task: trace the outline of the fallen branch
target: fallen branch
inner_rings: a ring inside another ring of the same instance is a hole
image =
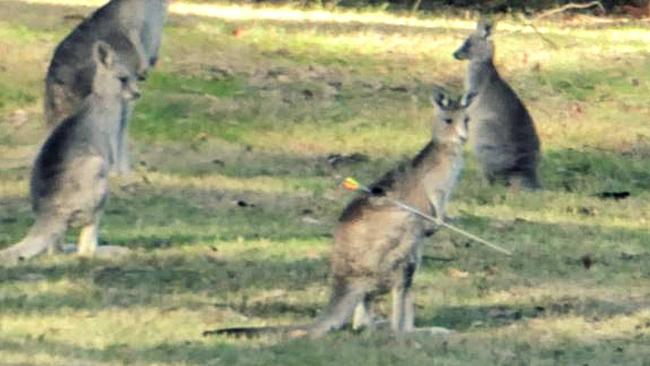
[[[437,261],[448,262],[455,261],[459,258],[451,257],[439,257],[427,255],[422,255],[421,259],[424,261],[426,260],[433,261]]]
[[[569,3],[565,5],[542,13],[534,17],[533,21],[548,17],[567,10],[578,9],[585,9],[590,8],[595,6],[599,8],[603,13],[607,11],[599,1],[593,1],[589,3],[581,4]]]
[[[423,0],[415,0],[414,4],[412,6],[411,11],[411,15],[415,14],[418,10],[421,4],[421,1]]]

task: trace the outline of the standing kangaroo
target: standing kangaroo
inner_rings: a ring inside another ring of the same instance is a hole
[[[69,226],[82,227],[78,243],[78,254],[88,256],[93,255],[97,248],[98,225],[108,193],[108,171],[113,163],[113,152],[119,144],[120,119],[126,102],[139,96],[135,78],[116,58],[115,52],[104,41],[97,41],[92,49],[92,59],[96,63],[92,91],[85,99],[76,113],[62,122],[55,128],[42,147],[35,161],[32,172],[30,189],[35,221],[25,238],[18,243],[0,252],[0,263],[11,263],[38,255],[61,240]]]
[[[149,69],[154,66],[158,58],[163,26],[168,5],[168,0],[113,0],[96,11],[73,30],[56,48],[48,69],[46,79],[44,107],[46,123],[52,128],[69,116],[73,115],[92,90],[95,68],[92,56],[93,45],[99,40],[106,42],[115,51],[118,61],[124,64],[128,71],[139,78],[144,79]],[[121,117],[120,134],[118,148],[114,151],[117,171],[126,174],[130,169],[128,157],[128,140],[127,129],[132,107],[130,103]]]
[[[466,93],[476,93],[476,100],[468,111],[472,123],[470,134],[476,156],[482,168],[483,174],[488,182],[502,181],[511,186],[521,186],[528,189],[536,189],[540,187],[537,171],[540,149],[540,144],[533,121],[526,108],[513,90],[500,76],[493,63],[494,46],[491,37],[493,24],[481,19],[478,24],[476,31],[470,35],[453,55],[458,60],[468,59],[469,63],[465,83]]]
[[[413,160],[388,173],[382,178],[370,186],[372,193],[364,194],[353,200],[342,213],[334,233],[334,245],[331,257],[331,271],[333,279],[333,288],[328,306],[313,324],[301,326],[254,328],[230,328],[211,331],[205,334],[237,334],[282,333],[299,336],[320,337],[332,330],[341,329],[352,317],[353,329],[373,325],[368,307],[375,297],[391,291],[393,298],[391,329],[398,334],[415,331],[412,281],[420,260],[419,242],[425,231],[425,224],[422,219],[398,207],[384,197],[399,200],[423,212],[433,214],[440,218],[444,217],[446,206],[463,165],[463,146],[467,136],[468,120],[463,110],[471,103],[472,96],[466,97],[461,104],[438,94],[433,100],[436,112],[433,129],[433,138]]]

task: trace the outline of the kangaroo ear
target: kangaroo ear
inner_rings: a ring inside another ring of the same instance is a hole
[[[462,108],[466,108],[470,105],[471,105],[478,93],[474,92],[470,92],[462,96],[460,103]]]
[[[439,91],[434,91],[432,96],[431,99],[433,106],[442,109],[447,109],[449,106],[451,101],[449,99],[443,92]]]
[[[481,37],[486,39],[490,37],[492,34],[494,27],[494,23],[493,21],[485,17],[480,19],[477,25],[477,31]]]
[[[93,58],[95,62],[99,65],[103,65],[105,67],[113,67],[115,60],[115,55],[113,50],[110,45],[103,41],[96,41],[93,47]]]

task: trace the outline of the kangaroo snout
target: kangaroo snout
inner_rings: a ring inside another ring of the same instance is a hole
[[[123,93],[123,98],[127,100],[135,100],[137,99],[142,95],[137,87],[133,87],[126,89]]]
[[[148,70],[145,69],[145,70],[138,71],[136,74],[136,77],[138,81],[146,81],[146,80],[148,76]]]
[[[467,130],[464,128],[457,128],[456,130],[459,140],[463,143],[465,143],[467,141],[468,137]]]

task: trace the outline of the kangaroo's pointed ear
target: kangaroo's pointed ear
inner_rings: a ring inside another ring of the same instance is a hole
[[[93,58],[95,62],[99,65],[103,65],[105,67],[113,67],[115,60],[115,55],[113,50],[110,45],[103,41],[97,41],[93,46]]]
[[[492,34],[494,27],[494,22],[488,18],[484,17],[482,18],[481,18],[477,24],[477,31],[480,36],[485,39],[489,38]]]
[[[442,92],[438,90],[437,90],[433,92],[431,99],[432,104],[436,107],[442,109],[447,109],[449,106],[451,102],[449,98]]]
[[[475,99],[478,93],[474,92],[470,92],[468,93],[463,95],[460,102],[462,108],[466,108],[470,106]]]

